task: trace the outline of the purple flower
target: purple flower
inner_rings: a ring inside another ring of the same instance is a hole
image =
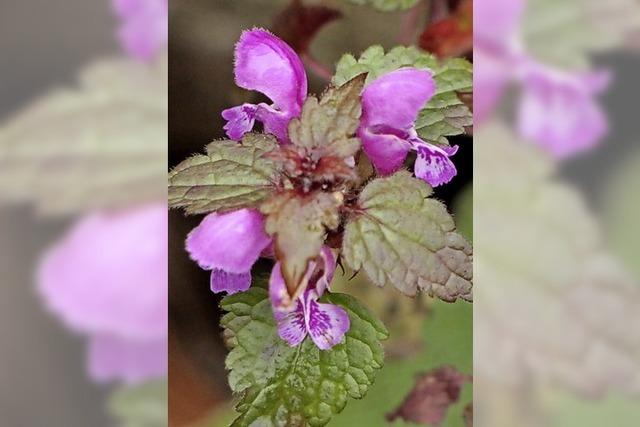
[[[222,214],[212,213],[206,216],[198,226],[191,231],[186,241],[186,247],[191,257],[204,269],[212,271],[210,285],[213,292],[227,292],[231,294],[247,290],[251,284],[251,269],[262,253],[271,243],[271,238],[264,232],[264,221],[262,215],[255,209],[242,209]]]
[[[519,132],[525,138],[536,141],[557,158],[563,158],[592,147],[606,134],[608,127],[606,117],[595,98],[608,84],[609,76],[608,72],[596,72],[581,74],[562,73],[533,63],[525,75],[518,115]]]
[[[82,219],[70,229],[66,236],[45,254],[38,271],[38,290],[48,308],[61,318],[70,329],[89,335],[88,370],[93,379],[102,382],[117,379],[130,383],[165,376],[167,371],[167,208],[165,203],[114,213],[95,213]]]
[[[336,260],[330,249],[324,246],[320,255],[321,263],[311,262],[304,280],[308,282],[308,286],[293,304],[289,299],[284,279],[281,274],[280,263],[276,263],[272,271],[269,286],[269,292],[275,318],[277,323],[279,336],[291,346],[297,346],[309,335],[318,348],[322,350],[327,350],[340,343],[350,326],[349,316],[344,309],[336,305],[325,303],[319,303],[318,300],[329,286],[336,268]]]
[[[434,187],[449,182],[458,172],[449,157],[456,153],[457,147],[431,144],[420,139],[415,129],[415,122],[419,112],[435,93],[436,85],[429,71],[412,68],[402,68],[384,75],[367,86],[362,95],[362,106],[363,110],[358,135],[362,142],[364,150],[380,174],[390,174],[401,168],[410,150],[414,150],[417,154],[414,171],[417,177],[426,181]]]
[[[272,100],[271,106],[265,103],[255,104],[246,103],[223,111],[221,116],[229,122],[224,127],[229,138],[237,141],[246,133],[252,130],[256,119],[263,123],[265,132],[275,135],[282,144],[288,142],[287,126],[290,120],[300,114],[307,92],[307,80],[303,64],[295,51],[279,38],[263,29],[254,29],[243,32],[235,50],[235,78],[237,86],[262,93]]]
[[[168,0],[112,0],[114,10],[121,22],[118,31],[118,37],[123,47],[129,55],[143,61],[150,61],[161,51],[166,48],[168,35]]]
[[[518,127],[520,135],[541,146],[557,158],[563,158],[593,147],[605,134],[608,127],[605,115],[597,101],[597,95],[608,86],[609,73],[600,71],[588,73],[561,71],[539,63],[525,51],[518,30],[525,4],[522,0],[485,0],[478,4],[474,12],[474,119],[478,125],[492,112],[509,83],[519,84],[522,90],[518,108]]]

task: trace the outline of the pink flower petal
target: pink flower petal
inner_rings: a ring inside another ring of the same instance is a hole
[[[350,326],[350,321],[348,315],[344,309],[333,304],[319,303],[314,298],[308,298],[305,308],[306,320],[308,333],[318,348],[322,350],[327,350],[340,343]]]
[[[140,208],[113,213],[99,213],[90,215],[82,219],[70,229],[68,233],[45,254],[38,271],[38,290],[48,308],[62,319],[73,330],[88,333],[109,333],[113,335],[147,340],[165,338],[167,333],[167,204],[161,203]]]
[[[254,29],[243,32],[235,50],[235,73],[237,85],[246,89],[259,91],[271,99],[279,110],[294,116],[299,114],[307,93],[307,81],[304,67],[300,59],[293,49],[280,39],[264,29]]]
[[[307,334],[304,309],[301,300],[298,300],[295,305],[294,309],[289,311],[277,310],[274,311],[274,316],[276,320],[279,336],[291,346],[296,346],[302,343]]]
[[[441,185],[450,181],[457,173],[455,166],[449,157],[457,152],[457,147],[437,147],[431,144],[423,143],[417,146],[417,156],[414,169],[415,176],[427,182],[433,187]]]
[[[608,78],[607,73],[597,73],[572,75],[541,67],[537,67],[526,76],[518,114],[518,125],[520,133],[526,138],[542,146],[557,158],[563,158],[592,147],[604,136],[608,129],[606,116],[599,105],[596,96],[606,85]]]
[[[362,93],[362,105],[363,109],[361,123],[361,127],[370,128],[377,125],[383,125],[401,131],[407,131],[412,128],[420,110],[435,93],[436,85],[430,71],[413,68],[402,68],[383,75],[367,86]]]
[[[167,372],[168,355],[167,348],[168,343],[166,339],[147,341],[139,341],[106,334],[94,336],[90,339],[88,353],[88,371],[93,380],[102,383],[114,380],[122,380],[126,383],[131,384],[139,383],[146,380],[166,376]]]
[[[220,269],[232,273],[244,273],[250,270],[259,257],[261,252],[270,244],[271,240],[264,230],[263,216],[255,209],[242,209],[222,214],[213,213],[206,216],[200,224],[188,236],[186,242],[186,248],[192,258],[204,269]]]
[[[143,61],[148,61],[152,59],[162,50],[166,48],[168,36],[168,0],[113,0],[113,7],[121,22],[118,32],[118,37],[122,45],[129,55]]]
[[[227,122],[224,127],[227,135],[230,139],[238,141],[248,132],[252,130],[255,122],[256,111],[258,107],[256,105],[244,103],[245,104],[227,109],[222,111],[222,116]]]
[[[219,269],[213,269],[211,273],[210,282],[210,288],[214,293],[225,292],[232,294],[245,291],[249,289],[252,280],[251,271],[240,273],[232,273]]]

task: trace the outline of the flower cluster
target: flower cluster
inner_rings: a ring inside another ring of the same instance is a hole
[[[286,190],[294,193],[299,190],[302,198],[309,196],[309,187],[326,189],[327,195],[321,203],[342,203],[342,195],[330,181],[340,175],[336,170],[322,174],[318,171],[327,165],[354,168],[355,159],[349,148],[346,155],[336,155],[336,150],[318,149],[311,144],[303,148],[294,146],[301,134],[293,121],[312,115],[315,104],[307,105],[307,78],[301,60],[286,43],[265,30],[254,29],[243,33],[235,49],[235,79],[239,87],[264,93],[273,103],[245,104],[225,110],[222,114],[227,121],[225,129],[230,139],[239,141],[260,122],[265,133],[275,136],[280,147],[278,154],[284,164],[294,159],[287,173],[294,188]],[[359,120],[353,131],[364,151],[380,175],[389,175],[402,168],[410,150],[416,152],[415,175],[434,187],[449,182],[457,173],[450,158],[458,148],[432,144],[421,139],[416,132],[415,123],[419,112],[435,93],[436,87],[431,71],[412,68],[402,68],[383,75],[366,86],[359,95]],[[262,256],[277,255],[279,249],[274,233],[266,234],[264,211],[244,208],[221,213],[210,213],[188,236],[186,246],[191,257],[203,268],[211,271],[211,291],[234,293],[247,290],[251,285],[251,267]],[[285,268],[280,261],[275,263],[269,282],[269,294],[280,337],[292,346],[298,345],[308,335],[320,349],[326,350],[341,342],[349,326],[349,317],[342,307],[318,301],[329,287],[336,265],[336,257],[329,246],[322,245],[316,256],[307,263],[306,271],[299,270],[303,282],[296,293],[287,288]],[[319,177],[307,176],[305,169],[310,167]]]

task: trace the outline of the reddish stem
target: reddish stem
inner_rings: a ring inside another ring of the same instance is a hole
[[[398,35],[398,43],[402,45],[409,45],[413,44],[423,10],[423,1],[419,2],[413,7],[403,14],[401,21],[401,29]]]
[[[333,74],[331,70],[323,64],[316,60],[310,53],[305,53],[302,55],[302,59],[305,65],[315,74],[326,82],[330,82],[332,78]]]

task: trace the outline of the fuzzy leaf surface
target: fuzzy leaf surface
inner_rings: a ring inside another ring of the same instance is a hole
[[[429,197],[432,191],[424,182],[414,178],[405,170],[388,177],[377,179],[368,184],[360,195],[359,202],[360,214],[356,214],[346,226],[343,244],[343,254],[349,266],[355,270],[363,269],[372,282],[379,286],[392,285],[406,295],[413,296],[420,290],[445,301],[452,302],[459,298],[472,301],[472,247],[456,230],[453,219],[443,204]]]
[[[294,191],[289,191],[277,195],[261,206],[262,211],[267,217],[265,224],[265,231],[274,237],[274,248],[276,257],[281,263],[281,268],[289,293],[292,297],[301,293],[306,285],[302,281],[307,269],[308,263],[319,255],[322,246],[325,239],[326,229],[336,229],[339,224],[339,208],[342,203],[342,195],[338,193],[316,192],[306,195],[300,195]]]
[[[277,147],[274,137],[260,134],[248,134],[243,139],[241,144],[231,140],[215,141],[206,146],[206,154],[196,155],[180,163],[169,173],[169,207],[183,207],[188,214],[198,214],[216,211],[225,211],[255,206],[275,191],[274,181],[277,174],[277,167],[275,162],[263,156]]]

